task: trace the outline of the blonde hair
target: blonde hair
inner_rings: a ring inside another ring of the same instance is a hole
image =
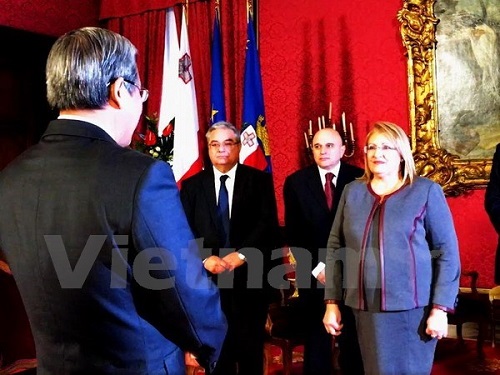
[[[378,121],[373,124],[373,128],[366,136],[365,146],[367,145],[368,141],[372,135],[377,134],[382,135],[388,139],[395,147],[401,157],[400,172],[404,184],[408,181],[411,185],[416,174],[416,170],[409,139],[405,132],[397,125],[393,123],[384,121]],[[367,157],[365,153],[364,164],[364,175],[360,178],[367,182],[371,181],[373,175],[368,166]]]

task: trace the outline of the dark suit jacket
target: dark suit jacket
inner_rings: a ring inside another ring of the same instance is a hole
[[[330,211],[327,206],[326,199],[318,168],[315,164],[304,168],[295,172],[286,178],[284,185],[286,240],[287,245],[293,248],[302,248],[303,250],[297,249],[293,252],[297,262],[297,283],[303,287],[310,283],[311,287],[315,288],[316,282],[311,275],[311,270],[321,261],[325,262],[326,250],[322,250],[320,255],[320,249],[326,249],[326,246],[338,203],[343,190],[346,184],[363,175],[363,169],[342,162],[336,184],[333,205],[334,209]]]
[[[5,252],[21,294],[33,330],[38,360],[38,374],[184,374],[183,350],[193,352],[206,367],[214,368],[226,331],[225,319],[221,311],[217,289],[208,281],[181,205],[178,190],[169,166],[135,151],[121,147],[103,130],[89,123],[71,120],[57,120],[50,123],[39,144],[25,152],[0,174],[0,246]]]
[[[260,278],[263,287],[267,287],[267,273],[271,266],[271,252],[281,246],[281,241],[279,235],[279,226],[272,178],[270,174],[239,163],[236,171],[230,222],[230,232],[229,241],[232,248],[247,256],[247,263],[234,271],[234,286],[239,290],[247,290],[247,279],[256,281]],[[214,254],[219,254],[219,250],[223,245],[223,239],[220,238],[216,210],[216,198],[213,167],[211,166],[183,182],[181,192],[181,198],[189,222],[196,237],[202,239],[205,257]],[[253,295],[262,295],[262,288],[253,289]],[[219,277],[219,287],[226,288],[221,282]],[[264,299],[259,300],[264,303]]]
[[[498,235],[500,235],[500,144],[498,144],[493,158],[493,162],[490,176],[485,195],[485,208],[494,227]],[[500,284],[500,239],[499,239],[496,250],[495,269],[494,277],[495,281],[495,284]]]

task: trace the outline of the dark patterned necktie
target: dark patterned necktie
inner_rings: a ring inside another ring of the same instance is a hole
[[[333,183],[334,174],[332,173],[326,173],[325,178],[326,176],[325,189],[325,193],[327,205],[330,210],[332,210],[333,206],[333,202],[334,194],[335,187]]]
[[[221,228],[223,230],[222,237],[224,240],[224,247],[229,247],[229,225],[230,221],[229,214],[229,202],[228,191],[225,183],[229,176],[223,174],[220,178],[220,186],[218,202],[217,208],[217,212]]]

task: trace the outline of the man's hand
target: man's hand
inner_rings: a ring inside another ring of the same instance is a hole
[[[319,282],[324,285],[325,285],[326,281],[325,269],[324,269],[316,276],[318,277],[316,277]]]
[[[237,251],[230,253],[221,260],[225,261],[226,265],[227,265],[226,269],[230,271],[232,271],[236,268],[241,266],[246,262],[240,258],[238,254],[239,254]]]
[[[197,362],[196,357],[192,354],[188,352],[185,352],[185,362],[186,366],[199,367],[200,367],[199,363]]]
[[[217,256],[213,255],[205,259],[204,264],[205,269],[212,273],[213,274],[219,274],[227,270],[228,269],[228,265],[226,261]]]

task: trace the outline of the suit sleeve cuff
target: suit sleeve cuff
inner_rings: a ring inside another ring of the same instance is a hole
[[[453,314],[455,311],[455,309],[449,308],[448,307],[437,304],[433,304],[432,306],[433,308],[441,310],[448,313]]]
[[[325,305],[332,304],[340,305],[342,302],[341,300],[331,299],[325,299],[324,301]]]
[[[324,270],[326,266],[325,263],[321,262],[319,262],[317,266],[312,270],[312,275],[316,278],[318,277],[319,273],[320,273]]]

